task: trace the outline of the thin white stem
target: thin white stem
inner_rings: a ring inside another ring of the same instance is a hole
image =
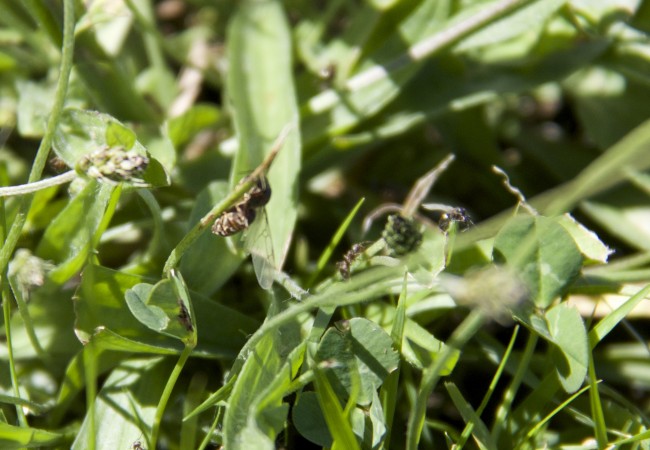
[[[384,65],[374,66],[347,80],[343,87],[343,91],[352,92],[360,90],[376,82],[387,78],[389,74],[401,69],[414,62],[421,61],[453,43],[474,32],[484,25],[504,15],[529,0],[503,0],[490,5],[476,14],[414,44],[403,54]],[[337,104],[341,95],[331,88],[309,99],[308,108],[315,114],[325,111]]]
[[[54,177],[27,184],[15,186],[1,187],[0,190],[0,197],[4,197],[28,194],[54,186],[70,182],[75,179],[78,175],[74,170],[69,171]]]

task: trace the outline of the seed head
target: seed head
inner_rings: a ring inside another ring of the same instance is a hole
[[[109,182],[140,182],[143,181],[139,178],[146,169],[149,163],[149,159],[145,156],[140,154],[134,150],[127,150],[120,146],[114,147],[102,147],[83,157],[78,164],[78,169],[90,177]]]

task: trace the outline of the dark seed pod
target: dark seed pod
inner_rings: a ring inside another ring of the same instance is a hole
[[[403,256],[417,249],[420,245],[422,241],[422,235],[416,222],[412,219],[406,218],[400,215],[390,215],[383,231],[382,236],[386,243],[388,251],[391,256]]]

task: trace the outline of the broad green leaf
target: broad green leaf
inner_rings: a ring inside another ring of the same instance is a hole
[[[155,355],[174,355],[179,352],[179,348],[170,342],[166,342],[162,344],[150,344],[141,340],[130,339],[116,333],[108,329],[100,329],[92,336],[91,341],[95,348],[99,350],[107,350],[131,353],[139,353]]]
[[[14,71],[17,65],[17,62],[15,58],[9,55],[4,52],[0,52],[0,73],[9,72]]]
[[[373,398],[373,394],[383,382],[387,375],[397,368],[399,358],[392,346],[392,339],[380,326],[364,318],[354,318],[349,321],[341,323],[339,328],[330,328],[323,337],[318,349],[316,356],[317,361],[324,362],[328,361],[335,366],[325,373],[337,395],[346,401],[352,389],[352,371],[357,371],[361,382],[361,391],[357,400],[359,405],[369,405]]]
[[[242,175],[255,168],[264,158],[282,129],[289,124],[293,127],[268,173],[268,179],[272,189],[271,199],[266,208],[272,242],[273,264],[276,269],[281,268],[286,258],[297,215],[297,178],[300,170],[301,156],[301,142],[298,124],[298,111],[291,64],[291,37],[281,1],[260,2],[249,0],[238,3],[237,11],[229,23],[228,36],[229,69],[227,83],[239,145],[231,175],[231,185],[235,184]]]
[[[69,167],[79,168],[87,156],[106,149],[121,149],[135,153],[140,156],[148,158],[149,164],[140,176],[144,183],[133,183],[139,186],[146,185],[153,187],[169,185],[169,177],[164,168],[156,159],[151,157],[144,146],[136,138],[135,133],[112,116],[93,111],[89,111],[78,109],[68,109],[63,112],[53,139],[53,147],[58,157],[62,159]]]
[[[53,187],[41,190],[35,193],[33,198],[32,205],[27,217],[27,227],[37,230],[45,229],[50,224],[52,220],[69,202],[69,198],[62,198],[57,194],[62,190],[58,185]]]
[[[59,360],[65,360],[75,354],[80,349],[80,344],[74,333],[74,309],[71,300],[74,293],[73,289],[46,280],[44,285],[30,291],[27,296],[20,299],[26,302],[26,312],[13,315],[11,321],[11,342],[13,357],[16,361],[26,360],[41,357],[49,357]],[[13,276],[9,280],[17,300],[22,294]],[[4,359],[8,358],[6,343],[0,346],[0,358]],[[6,329],[1,334],[5,335]]]
[[[181,307],[182,300],[179,297],[178,292],[175,288],[174,283],[171,279],[163,279],[157,283],[149,293],[146,303],[150,307],[154,307],[163,312],[169,319],[164,329],[159,331],[163,334],[183,340],[184,342],[193,335],[193,326],[188,322],[189,318],[189,311],[186,309],[183,314],[182,308],[187,308],[185,304]],[[184,300],[189,301],[189,297]]]
[[[76,31],[79,33],[86,30],[94,33],[97,39],[97,43],[110,55],[115,56],[119,53],[127,39],[129,33],[133,22],[133,16],[130,12],[126,3],[111,4],[110,1],[102,0],[103,1],[93,2],[87,6],[76,27]]]
[[[614,39],[617,45],[613,46],[612,51],[607,54],[604,59],[606,62],[604,66],[614,68],[632,81],[647,84],[649,74],[647,69],[650,64],[650,58],[648,58],[648,50],[650,46],[650,42],[645,31],[639,29],[639,22],[631,24],[628,22],[621,22],[615,27],[608,28],[608,36]]]
[[[385,139],[402,134],[430,119],[439,117],[444,114],[474,107],[495,100],[499,94],[524,92],[534,88],[543,83],[563,78],[592,61],[607,49],[607,42],[595,40],[584,44],[579,47],[566,49],[531,62],[526,71],[515,71],[500,64],[469,60],[460,61],[447,54],[443,54],[425,64],[422,68],[400,91],[398,96],[372,120],[368,126],[352,135],[335,137],[333,143],[338,149],[375,142],[379,139]],[[306,118],[304,131],[306,146],[314,140],[322,138],[324,123],[318,123],[311,129],[311,118]],[[344,119],[337,116],[333,119]],[[429,88],[436,85],[436,89]]]
[[[553,366],[555,370],[553,376],[557,378],[557,381],[544,380],[549,383],[548,389],[554,391],[549,396],[553,395],[558,387],[558,381],[566,392],[572,393],[579,389],[583,382],[587,373],[589,352],[595,344],[590,348],[585,344],[588,340],[584,323],[576,310],[563,303],[556,306],[547,312],[545,317],[531,314],[526,317],[518,317],[520,321],[530,329],[553,345],[550,355],[554,362]],[[529,386],[536,387],[538,383],[536,379],[530,378]]]
[[[169,365],[159,358],[127,360],[111,372],[96,398],[93,406],[95,421],[94,426],[89,423],[90,415],[86,417],[71,449],[76,450],[87,449],[89,441],[94,441],[96,450],[109,450],[133,448],[134,443],[139,440],[144,441],[143,436],[149,436],[157,404],[170,371]]]
[[[45,130],[45,126],[54,101],[54,86],[50,83],[37,83],[29,81],[18,80],[16,83],[16,89],[18,93],[17,123],[18,131],[22,137],[41,138]]]
[[[351,412],[350,416],[353,430],[363,448],[377,448],[384,438],[387,430],[387,426],[384,421],[384,414],[379,396],[375,391],[369,408],[354,407]]]
[[[328,135],[335,135],[351,129],[361,121],[374,115],[398,96],[402,89],[421,67],[422,63],[413,62],[401,70],[393,72],[390,77],[383,78],[362,89],[355,90],[344,95],[333,89],[325,91],[310,99],[307,106],[314,115],[307,115],[303,121],[306,146]],[[366,70],[386,70],[382,67],[372,66],[380,62],[386,63],[399,56],[405,45],[412,45],[440,29],[449,12],[448,2],[425,0],[412,10],[407,18],[402,19],[395,31],[384,35],[388,37],[381,47],[368,60],[368,64],[361,66]]]
[[[416,368],[423,369],[429,366],[436,358],[439,353],[446,347],[445,343],[437,339],[428,331],[420,325],[414,320],[407,317],[402,342],[402,354],[405,359]],[[453,370],[460,356],[460,351],[456,350],[451,358],[447,362],[445,366],[441,371],[441,375],[449,375]]]
[[[146,326],[152,330],[159,332],[165,329],[169,323],[169,319],[164,310],[155,305],[147,305],[146,303],[149,298],[154,286],[147,283],[139,283],[132,288],[126,291],[125,296],[126,303],[134,317]]]
[[[126,127],[110,115],[97,112],[78,109],[68,109],[63,112],[53,140],[53,147],[58,157],[62,159],[69,167],[76,167],[79,161],[86,155],[102,147],[111,147],[116,143],[120,141],[119,136],[124,135],[123,141],[131,141],[126,136],[129,131],[124,131]],[[134,139],[135,149],[141,156],[146,156],[146,149]],[[131,150],[132,146],[124,148]]]
[[[281,400],[291,393],[303,388],[309,382],[307,377],[303,381],[296,380],[304,361],[306,345],[304,339],[292,350],[286,358],[282,366],[275,375],[275,378],[258,397],[256,407],[261,421],[266,421],[270,423],[278,416],[278,407],[267,408],[268,405],[272,405]],[[285,408],[283,403],[282,408]]]
[[[119,50],[113,47],[119,46],[122,38],[129,31],[124,29],[119,32],[121,37],[116,37],[113,30],[109,30],[107,38],[96,34],[94,26],[87,28],[80,28],[76,34],[75,43],[75,72],[79,77],[83,85],[86,95],[90,97],[99,110],[107,112],[120,120],[143,122],[152,122],[158,118],[159,114],[145,97],[138,92],[135,72],[127,68],[129,64],[129,55],[115,55],[110,52]],[[117,19],[128,19],[121,14],[113,12],[110,17],[111,24]],[[105,49],[100,46],[100,42],[110,41],[110,48]],[[95,5],[104,8],[103,15],[109,9],[101,2]],[[124,5],[117,3],[118,8]],[[93,25],[97,25],[97,21],[93,21]],[[135,55],[130,53],[131,58]]]
[[[178,82],[176,71],[167,66],[157,65],[144,70],[140,73],[136,82],[137,84],[138,92],[149,100],[150,103],[154,103],[161,110],[163,110],[170,114],[176,113],[172,108],[175,106],[174,101],[178,98],[180,98],[183,91]],[[150,20],[155,20],[152,11]],[[145,7],[149,10],[151,8]]]
[[[548,327],[549,324],[543,316],[539,314],[528,314],[530,315],[518,318],[521,322],[532,330],[533,330],[541,337],[549,341],[549,342],[553,342],[553,338],[550,331]]]
[[[332,450],[354,450],[361,449],[349,422],[343,411],[339,399],[331,385],[329,379],[326,375],[326,370],[316,366],[314,368],[314,380],[317,398],[333,440]]]
[[[50,274],[50,278],[56,282],[63,283],[79,272],[89,256],[95,250],[102,232],[104,231],[112,215],[121,191],[107,184],[100,185],[95,182],[89,182],[78,195],[74,197],[49,225],[40,241],[36,254],[43,259],[53,261],[59,266]]]
[[[607,263],[608,257],[614,252],[602,242],[594,232],[588,229],[569,214],[565,214],[559,218],[558,223],[564,227],[571,235],[582,254],[587,260],[597,263]]]
[[[16,426],[0,422],[0,446],[4,449],[10,450],[13,449],[23,449],[29,447],[53,447],[59,445],[63,445],[70,436],[60,432],[54,432],[35,428]]]
[[[180,148],[191,140],[196,134],[205,129],[216,125],[221,117],[221,112],[216,106],[209,104],[197,104],[179,116],[170,119],[167,123],[167,132],[175,148]]]
[[[586,18],[590,21],[592,26],[601,25],[609,20],[614,14],[622,14],[626,19],[634,13],[634,11],[640,8],[640,4],[645,2],[640,2],[636,0],[611,0],[595,2],[588,0],[571,0],[571,8],[577,13]]]
[[[197,332],[196,317],[191,299],[190,293],[180,272],[173,270],[170,274],[170,280],[172,285],[172,289],[176,297],[179,310],[177,318],[181,326],[184,330],[186,334],[180,334],[182,340],[188,345],[196,346]]]
[[[467,38],[461,41],[459,45],[455,47],[454,51],[466,51],[490,45],[497,44],[523,34],[529,34],[539,35],[546,23],[568,0],[538,0],[532,2],[513,13],[508,15],[481,29]],[[476,8],[482,9],[486,7],[485,3],[480,3]]]
[[[572,93],[572,97],[576,103],[577,112],[589,138],[602,149],[608,148],[617,142],[633,129],[642,123],[650,114],[650,106],[642,100],[650,91],[646,83],[640,83],[626,77],[617,71],[609,70],[601,66],[586,69],[569,79],[568,86]]]
[[[117,121],[108,121],[106,127],[105,136],[106,144],[110,147],[116,147],[120,146],[130,150],[136,143],[136,136],[134,132]]]
[[[628,180],[631,168],[637,171],[646,170],[650,165],[650,152],[646,151],[650,143],[650,121],[649,119],[628,134],[588,166],[577,176],[572,180],[558,187],[529,200],[530,204],[538,210],[548,214],[559,214],[568,211],[584,200],[608,190],[624,181]],[[458,242],[460,248],[464,249],[478,240],[493,236],[504,223],[511,218],[512,210],[508,210],[490,219],[459,237]]]
[[[55,413],[65,411],[70,404],[85,385],[86,381],[84,361],[85,356],[84,352],[90,351],[94,353],[95,369],[98,374],[104,374],[122,362],[128,354],[116,351],[104,351],[103,349],[91,348],[87,346],[76,353],[74,357],[70,359],[65,371],[56,400],[56,406]]]
[[[549,310],[545,315],[553,342],[559,352],[553,352],[553,358],[555,362],[555,367],[564,390],[568,393],[576,392],[582,385],[587,373],[589,353],[587,334],[584,323],[577,310],[564,304],[560,304]]]
[[[131,313],[126,303],[125,297],[127,290],[144,281],[144,278],[96,266],[88,266],[84,270],[76,304],[77,323],[75,328],[78,336],[83,342],[95,337],[97,327],[102,327],[117,335],[144,345],[158,348],[158,352],[179,352],[184,346],[176,339],[154,332],[138,321]],[[232,358],[237,354],[246,340],[246,333],[251,333],[255,328],[257,322],[244,315],[193,292],[192,299],[199,332],[198,345],[194,351],[194,355],[222,358]],[[182,336],[186,336],[187,331],[178,319],[179,308],[174,296],[174,309],[171,304],[169,316],[175,319],[170,321]],[[123,346],[120,342],[118,350],[128,350],[128,346]]]
[[[333,440],[331,434],[327,427],[327,423],[324,417],[315,392],[308,391],[300,395],[292,410],[292,421],[298,432],[304,437],[310,441],[320,446],[328,448],[332,446]]]
[[[186,282],[191,289],[206,295],[211,295],[228,280],[241,264],[242,256],[232,252],[225,239],[216,236],[206,231],[197,240],[184,254],[180,266],[180,270],[184,275]],[[188,222],[189,227],[194,225],[216,204],[227,195],[228,189],[225,182],[215,182],[207,186],[197,197]]]
[[[445,250],[446,252],[447,237],[438,230],[431,227],[426,227],[423,233],[423,238],[422,243],[414,253],[409,255],[408,260],[409,271],[418,282],[425,286],[429,286],[433,283],[436,276],[445,268],[446,263]]]
[[[400,3],[396,0],[370,0],[369,3],[374,7],[381,10],[387,10],[392,7],[396,5],[394,4]]]
[[[542,217],[518,216],[508,221],[496,237],[494,245],[494,257],[497,262],[503,262],[516,271],[519,276],[526,284],[533,300],[538,307],[545,308],[549,306],[557,296],[561,295],[578,274],[582,265],[582,256],[570,234],[554,219]]]
[[[647,197],[640,199],[638,195],[633,195],[626,196],[627,204],[621,204],[621,202],[615,199],[601,201],[598,199],[583,202],[581,208],[590,218],[596,222],[608,232],[629,245],[640,250],[650,250],[650,233],[646,227],[647,220],[650,218],[650,209],[647,204]]]
[[[233,449],[248,449],[245,445],[247,432],[257,436],[261,432],[272,440],[280,430],[288,412],[282,405],[282,399],[275,397],[268,401],[264,401],[264,396],[279,374],[284,377],[288,375],[283,369],[290,353],[300,342],[298,331],[294,324],[290,324],[275,332],[266,334],[251,351],[247,349],[242,350],[246,359],[238,374],[229,399],[223,426],[224,445]],[[264,402],[263,408],[258,409],[259,402]],[[277,415],[283,415],[281,420]]]
[[[272,450],[276,449],[273,439],[272,439],[258,427],[253,418],[250,418],[245,424],[239,435],[236,443],[234,443],[233,448],[249,449]]]

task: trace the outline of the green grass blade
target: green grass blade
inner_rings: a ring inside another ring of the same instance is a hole
[[[508,421],[511,416],[511,409],[514,398],[525,376],[536,346],[538,338],[536,334],[531,333],[528,338],[524,352],[516,371],[513,379],[504,393],[502,401],[496,412],[495,422],[492,430],[492,434],[496,442],[500,443],[499,438],[500,434],[508,428]]]
[[[360,450],[359,445],[345,414],[334,391],[322,369],[318,367],[314,367],[314,379],[317,397],[334,442],[332,449],[349,450]]]
[[[471,427],[473,435],[481,449],[492,450],[497,450],[496,444],[489,432],[487,427],[478,414],[464,398],[461,392],[455,384],[451,383],[445,383],[445,386],[454,404],[462,416],[468,427]]]
[[[511,354],[518,334],[519,326],[515,327],[508,345],[499,364],[486,393],[481,403],[475,413],[480,417],[487,405],[496,388],[496,386],[502,375]],[[461,450],[472,432],[473,424],[467,423],[460,437],[456,443],[458,450]]]
[[[249,0],[240,2],[228,30],[229,69],[227,83],[239,145],[231,174],[232,185],[261,162],[282,129],[290,123],[292,128],[267,175],[273,194],[266,208],[273,245],[274,266],[279,269],[285,260],[297,216],[297,180],[301,164],[301,142],[298,124],[298,110],[292,70],[291,51],[291,35],[281,1],[258,2]]]
[[[485,318],[480,311],[474,309],[456,329],[452,335],[446,346],[440,353],[438,357],[430,366],[425,369],[415,402],[413,410],[409,416],[406,440],[406,448],[409,450],[417,450],[425,420],[427,399],[439,380],[442,370],[445,366],[447,360],[453,356],[455,350],[460,350],[467,342],[480,328],[485,323]]]
[[[365,198],[361,198],[355,206],[338,228],[330,241],[330,242],[319,258],[316,266],[316,270],[310,278],[307,284],[307,289],[312,286],[317,279],[327,263],[329,261],[334,250],[343,237],[359,209],[365,201]]]
[[[531,439],[556,415],[566,407],[574,400],[587,390],[590,389],[590,386],[586,386],[571,396],[559,405],[545,417],[534,425],[527,433],[527,438]]]
[[[397,369],[388,375],[380,390],[380,396],[384,413],[384,420],[387,430],[381,448],[389,449],[391,435],[397,400],[400,376],[400,368],[398,364]],[[391,337],[396,350],[401,358],[402,344],[405,329],[406,317],[407,279],[408,274],[405,273],[402,287],[402,291],[399,298],[391,331]]]
[[[594,431],[599,448],[605,448],[607,443],[607,428],[598,386],[599,382],[596,377],[596,371],[594,366],[593,353],[589,351],[588,383],[589,383],[587,387],[590,388],[589,397],[591,409],[591,416],[594,423]]]
[[[592,349],[617,325],[642,301],[645,300],[650,292],[650,284],[633,296],[620,306],[610,313],[596,324],[588,333],[590,347]]]

